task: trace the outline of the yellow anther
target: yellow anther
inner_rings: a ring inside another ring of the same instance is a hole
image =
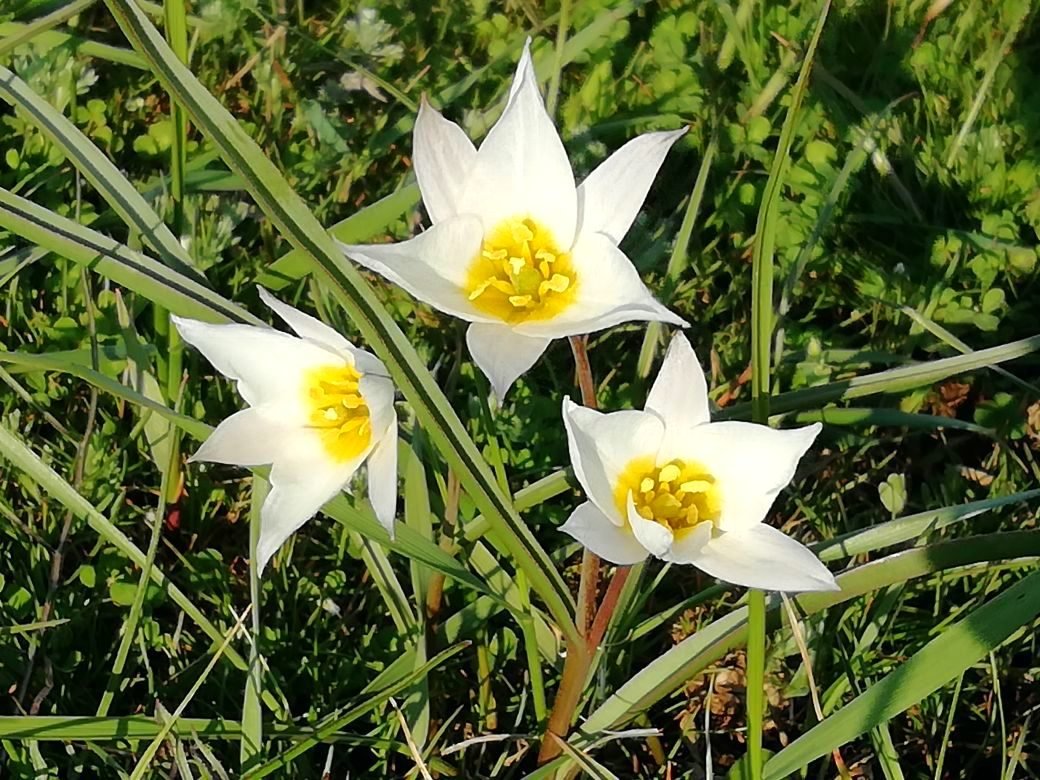
[[[678,538],[703,522],[716,522],[721,514],[721,493],[713,475],[699,463],[677,459],[658,467],[651,457],[633,459],[621,472],[614,489],[615,503],[622,517],[627,517],[629,495],[637,513],[644,518],[658,523],[670,529]]]
[[[677,465],[670,463],[661,469],[658,478],[660,482],[670,483],[679,477],[681,472]]]
[[[312,369],[306,376],[302,390],[306,407],[309,411],[309,424],[319,435],[325,450],[333,459],[342,462],[358,457],[367,447],[371,438],[370,413],[366,402],[359,390],[361,375],[355,368],[344,363],[340,365],[328,365]]]
[[[464,287],[467,297],[477,309],[509,323],[551,319],[573,304],[578,281],[569,254],[561,251],[550,231],[527,216],[507,219],[486,233],[481,250],[470,267]]]

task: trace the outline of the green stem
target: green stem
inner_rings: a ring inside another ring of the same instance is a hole
[[[564,47],[566,42],[569,24],[570,6],[570,0],[561,0],[559,19],[557,26],[553,72],[547,94],[546,108],[550,117],[554,117],[557,105],[564,55]]]
[[[171,94],[171,115],[174,131],[171,153],[171,192],[174,207],[173,222],[174,235],[183,240],[187,230],[187,223],[184,207],[188,117],[182,107]],[[166,310],[157,310],[156,317],[165,320],[165,333],[167,341],[166,384],[166,398],[171,401],[178,397],[183,367],[183,344],[176,328],[170,327]],[[167,39],[176,56],[184,63],[188,61],[187,16],[184,0],[164,0],[164,21]],[[180,498],[181,484],[179,458],[175,458],[170,483],[164,498],[167,502],[174,503]]]
[[[748,595],[748,633],[746,677],[747,737],[748,748],[749,772],[750,780],[762,780],[763,754],[762,741],[764,721],[764,681],[766,638],[765,634],[766,614],[764,592],[753,588]]]
[[[524,647],[532,691],[533,704],[537,720],[540,725],[546,722],[547,714],[547,707],[544,680],[541,663],[541,657],[538,649],[533,611],[530,600],[529,587],[526,576],[522,570],[517,570],[515,578],[521,602],[528,609],[522,614],[518,615],[518,622],[523,635]]]

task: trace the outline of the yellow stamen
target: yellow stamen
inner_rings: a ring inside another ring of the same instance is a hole
[[[311,370],[306,375],[303,388],[305,405],[308,410],[309,425],[319,433],[326,452],[336,461],[344,462],[357,458],[368,446],[371,439],[371,425],[369,408],[359,388],[361,373],[351,366],[343,364],[322,366]]]
[[[721,492],[714,475],[698,462],[677,459],[658,467],[652,458],[638,458],[631,461],[619,475],[614,491],[614,499],[622,518],[627,516],[628,499],[630,494],[636,511],[640,516],[669,528],[678,538],[705,522],[715,524],[721,515]]]
[[[513,217],[505,220],[486,234],[480,253],[470,266],[464,288],[468,298],[482,311],[510,323],[554,318],[574,303],[578,281],[569,253],[560,250],[552,233],[545,227],[529,217]]]

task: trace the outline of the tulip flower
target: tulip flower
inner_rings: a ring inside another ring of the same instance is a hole
[[[822,428],[819,423],[792,430],[777,430],[763,425],[731,421],[710,423],[706,380],[690,344],[682,334],[674,335],[643,411],[631,410],[604,414],[564,400],[563,413],[574,472],[590,500],[579,506],[561,528],[599,556],[618,565],[633,565],[651,555],[672,563],[691,564],[720,580],[757,589],[789,592],[838,589],[833,576],[808,548],[763,522],[778,493],[792,480],[798,463]]]
[[[217,370],[237,383],[237,390],[249,406],[222,421],[191,459],[246,467],[271,464],[269,479],[271,489],[261,508],[261,528],[256,554],[260,572],[286,539],[319,511],[323,505],[347,487],[359,467],[367,461],[369,499],[379,520],[392,535],[397,496],[397,427],[393,385],[383,364],[375,356],[358,348],[322,322],[260,291],[262,299],[297,335],[291,335],[271,328],[237,324],[216,325],[189,319],[172,318],[183,339],[200,350]]]
[[[527,41],[503,114],[477,149],[459,126],[443,117],[423,99],[414,128],[413,159],[418,184],[432,227],[413,239],[398,244],[340,245],[345,255],[441,311],[470,322],[466,341],[475,363],[489,379],[500,401],[514,381],[532,366],[553,339],[592,332],[630,321],[661,321],[685,326],[684,321],[655,300],[618,244],[632,225],[669,148],[686,130],[646,133],[625,144],[577,186],[565,151],[539,91]]]

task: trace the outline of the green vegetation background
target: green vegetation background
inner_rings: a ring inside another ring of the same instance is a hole
[[[836,2],[823,35],[795,143],[777,234],[777,281],[785,311],[777,352],[776,392],[810,387],[901,364],[1010,342],[1038,330],[1037,247],[1040,225],[1040,43],[1036,9],[1025,0],[928,2]],[[623,246],[658,295],[686,319],[720,407],[748,400],[750,259],[756,215],[799,56],[818,13],[817,3],[585,0],[570,7],[570,29],[588,36],[562,75],[557,121],[579,178],[638,132],[688,125]],[[190,6],[191,69],[246,126],[326,225],[395,193],[400,195],[365,240],[414,234],[422,218],[410,194],[410,122],[423,92],[477,139],[496,117],[526,30],[542,74],[548,76],[559,9],[554,2],[355,3],[351,0],[199,0]],[[869,403],[827,427],[794,487],[777,503],[774,520],[804,541],[827,538],[902,514],[1015,492],[1035,485],[1040,432],[1036,360],[1025,359],[1007,376],[982,371]],[[0,465],[0,714],[91,714],[104,692],[140,572],[77,520],[61,543],[66,511],[5,462]],[[263,653],[288,711],[303,724],[358,696],[406,647],[364,562],[360,537],[321,517],[299,532],[263,578]],[[4,423],[145,549],[166,456],[153,419],[64,375],[5,368],[0,395]],[[50,33],[0,59],[84,131],[173,220],[169,173],[174,127],[166,94],[146,72],[99,44],[127,47],[103,5],[72,18],[69,38]],[[0,231],[0,349],[52,353],[89,366],[94,345],[102,372],[124,380],[131,364],[147,373],[143,389],[159,398],[169,355],[146,302],[66,262]],[[957,705],[943,777],[1035,777],[1040,770],[1036,639],[1027,630],[950,688],[891,721],[888,736],[906,777],[933,777],[951,704]],[[1017,575],[1003,571],[966,578],[930,578],[812,620],[817,682],[838,701],[864,689]],[[215,289],[266,318],[254,292],[257,279],[352,335],[354,331],[312,282],[281,279],[267,269],[288,249],[201,135],[189,134],[186,248]],[[249,479],[234,468],[188,466],[162,530],[156,561],[224,629],[250,600],[247,566]],[[438,749],[482,733],[536,733],[516,624],[500,613],[466,637],[476,644],[430,676],[432,736]],[[114,696],[113,714],[153,714],[157,700],[171,711],[203,671],[208,643],[157,590],[148,592],[138,638]],[[567,464],[559,401],[574,390],[569,349],[559,341],[519,384],[495,422],[513,491]],[[124,241],[137,242],[56,149],[19,111],[0,106],[0,186]],[[600,701],[637,669],[736,601],[670,610],[708,583],[696,570],[648,571],[640,620],[662,616],[594,680],[593,698]],[[481,442],[484,385],[465,358],[462,325],[381,284],[380,292]],[[114,777],[133,764],[128,742],[48,743],[2,740],[0,764],[15,777]],[[640,324],[594,335],[590,352],[605,409],[641,405],[660,350]],[[648,713],[676,778],[703,776],[705,681],[700,677]],[[383,708],[347,729],[377,740],[336,745],[333,777],[403,777],[412,767],[394,710]],[[794,738],[814,721],[795,647],[780,646],[770,660],[773,748]],[[715,759],[724,766],[742,753],[742,655],[722,661],[712,701]],[[183,410],[212,424],[239,407],[235,393],[197,354],[184,353]],[[520,743],[509,739],[444,758],[463,777],[521,777]],[[192,701],[188,715],[238,720],[244,676],[219,665]],[[574,546],[555,530],[579,498],[570,491],[523,515],[576,584]],[[621,776],[665,777],[643,742],[627,739],[596,753]],[[672,249],[708,146],[716,147],[688,248]],[[237,766],[237,746],[218,741],[185,744],[195,770]],[[1036,527],[1035,511],[1019,507],[972,520],[972,532]],[[5,0],[0,6],[0,39],[54,6]],[[874,755],[885,746],[863,737],[843,757],[879,777],[896,772]],[[283,777],[318,777],[324,750],[303,756]],[[444,470],[430,449],[426,463],[437,518]],[[448,583],[445,612],[466,606],[473,594]],[[68,621],[44,631],[5,631],[46,617]],[[742,35],[728,36],[734,12],[751,11]],[[409,582],[407,560],[393,556],[402,582]],[[51,559],[59,546],[65,554],[55,579]],[[38,755],[52,773],[31,774]],[[176,760],[163,752],[155,777]],[[884,417],[893,408],[916,417]]]

